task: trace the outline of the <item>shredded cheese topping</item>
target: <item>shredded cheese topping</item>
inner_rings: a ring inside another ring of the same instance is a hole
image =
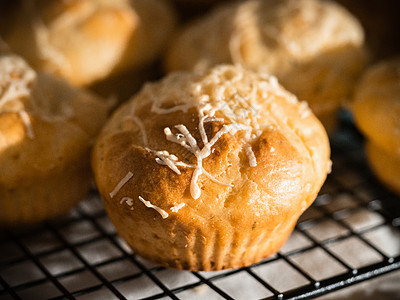
[[[170,208],[171,211],[176,213],[187,204],[183,203],[180,203],[180,204],[174,206]]]
[[[203,174],[214,182],[225,185],[232,186],[231,184],[224,183],[216,179],[204,169],[203,162],[212,152],[213,147],[223,135],[228,134],[234,135],[238,132],[243,132],[242,136],[246,143],[245,150],[251,167],[257,166],[256,157],[250,145],[251,141],[255,140],[262,132],[259,122],[260,117],[257,112],[260,104],[253,100],[256,96],[259,87],[255,85],[250,86],[245,97],[234,86],[243,79],[243,75],[232,71],[228,68],[221,68],[215,70],[210,79],[216,82],[221,81],[221,85],[210,93],[203,90],[205,86],[200,83],[194,83],[193,88],[195,95],[188,95],[184,103],[170,103],[170,98],[162,98],[169,93],[162,92],[155,94],[150,89],[146,89],[152,101],[151,112],[158,114],[168,114],[181,111],[185,113],[192,108],[196,108],[198,112],[198,129],[201,140],[200,145],[193,135],[184,124],[177,124],[172,128],[168,127],[164,128],[165,138],[169,141],[177,144],[186,149],[196,157],[196,164],[188,164],[179,160],[177,156],[165,150],[154,150],[146,147],[146,150],[154,154],[156,163],[167,166],[177,174],[181,174],[179,167],[194,168],[189,192],[194,199],[198,199],[202,195],[198,182],[199,177]],[[213,137],[207,136],[204,125],[208,122],[215,122],[222,126]],[[144,126],[135,114],[135,107],[129,117],[136,122],[140,130],[146,146],[147,144],[147,135]],[[277,85],[275,78],[268,77],[269,85]],[[169,76],[170,81],[174,81],[174,76]],[[166,83],[165,88],[170,86]]]
[[[154,155],[156,164],[166,166],[179,176],[183,167],[193,169],[190,185],[190,193],[193,199],[198,199],[201,195],[201,188],[198,180],[203,175],[216,183],[232,187],[233,185],[219,180],[205,170],[203,163],[212,153],[217,142],[225,135],[236,135],[243,143],[243,149],[248,158],[249,167],[257,167],[257,154],[253,151],[252,144],[270,124],[264,124],[266,108],[260,106],[269,105],[269,110],[273,111],[276,104],[272,99],[279,97],[290,103],[297,103],[297,99],[291,94],[282,89],[275,77],[263,74],[244,76],[247,72],[241,66],[221,66],[211,70],[205,75],[192,75],[188,73],[173,73],[166,77],[160,85],[155,88],[151,85],[146,85],[141,94],[142,99],[133,102],[130,113],[125,117],[134,121],[142,134],[144,149]],[[150,149],[145,123],[136,115],[145,105],[149,105],[152,113],[156,114],[187,113],[191,110],[197,111],[197,132],[193,132],[184,123],[166,127],[163,130],[166,140],[183,148],[193,155],[196,159],[195,163],[188,163],[180,160],[177,154],[171,153],[164,149]],[[220,129],[212,136],[206,133],[205,123],[213,122]],[[306,104],[302,104],[298,111],[305,117],[311,112]],[[196,140],[195,136],[200,136]],[[276,150],[271,148],[271,152]]]
[[[145,204],[147,208],[148,207],[154,209],[163,217],[163,219],[167,218],[169,215],[167,212],[160,208],[151,204],[151,202],[144,199],[143,197],[139,196],[139,200]],[[127,204],[130,208],[130,210],[134,210],[133,206],[134,202],[134,200],[132,198],[128,197],[125,197],[121,198],[120,202],[121,206],[123,203]],[[170,208],[171,212],[172,212],[176,213],[186,205],[185,203],[180,203]]]
[[[161,215],[164,220],[166,218],[170,215],[167,212],[157,206],[153,205],[150,201],[145,200],[143,197],[140,196],[138,197],[141,202],[145,204],[146,207],[151,208],[155,210]]]
[[[34,133],[29,114],[24,110],[22,110],[18,112],[21,119],[25,126],[28,138],[33,139],[34,137]]]
[[[130,206],[131,211],[132,210],[134,209],[133,206],[133,199],[129,197],[124,197],[120,200],[120,204],[123,204],[124,202],[129,206]]]
[[[253,167],[257,166],[257,162],[253,151],[250,145],[247,144],[245,147],[246,153],[249,159],[249,163],[251,167]]]
[[[31,92],[31,86],[36,77],[36,72],[27,65],[24,60],[14,55],[5,55],[0,57],[0,113],[3,112],[7,113],[12,112],[18,113],[22,122],[24,123],[26,130],[27,136],[32,139],[34,138],[34,133],[29,115],[26,111],[25,108],[24,100],[30,96]]]
[[[113,198],[127,182],[133,177],[133,174],[130,170],[125,176],[125,177],[120,180],[120,181],[115,187],[109,194],[111,198]]]

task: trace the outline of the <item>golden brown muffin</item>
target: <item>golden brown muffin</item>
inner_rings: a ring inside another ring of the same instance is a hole
[[[76,85],[87,85],[128,69],[142,67],[155,60],[162,50],[174,27],[175,17],[170,7],[163,0],[71,0],[67,1],[57,0],[30,0],[24,2],[24,7],[12,19],[5,33],[5,39],[9,44],[12,50],[26,58],[34,68],[56,74]]]
[[[138,94],[116,111],[101,133],[95,145],[92,161],[96,182],[108,213],[118,232],[137,254],[160,265],[186,270],[215,270],[240,267],[254,263],[278,251],[289,235],[302,212],[312,203],[325,179],[330,166],[328,137],[321,124],[314,116],[305,102],[300,102],[278,84],[276,78],[257,74],[239,67],[226,65],[213,68],[203,73],[179,72],[172,73],[159,82],[146,85]]]
[[[108,108],[105,101],[86,92],[71,87],[64,82],[49,75],[37,73],[27,65],[24,60],[14,54],[2,54],[0,58],[0,205],[0,226],[13,226],[41,221],[65,213],[84,197],[90,188],[91,176],[89,158],[91,145],[96,134],[106,119]]]
[[[266,72],[277,76],[282,85],[295,94],[299,99],[308,101],[312,109],[330,132],[334,126],[335,114],[339,106],[352,90],[354,84],[365,63],[365,55],[363,47],[364,37],[363,30],[358,21],[346,10],[334,2],[313,0],[253,0],[236,3],[231,3],[221,6],[202,18],[188,25],[177,37],[170,47],[165,63],[168,70],[181,70],[204,69],[219,63],[235,63],[260,72]]]
[[[372,168],[375,173],[380,180],[390,189],[399,194],[400,194],[400,155],[394,155],[381,148],[375,144],[371,142],[367,142],[367,157]]]
[[[400,194],[400,184],[399,180],[400,176],[400,57],[383,61],[370,67],[363,76],[356,89],[355,96],[355,100],[352,105],[355,121],[360,130],[364,133],[367,139],[367,156],[373,169],[378,177],[390,188]]]
[[[363,76],[355,91],[355,100],[353,104],[353,109],[356,123],[360,129],[372,142],[393,155],[400,156],[400,57],[383,61],[370,67]]]

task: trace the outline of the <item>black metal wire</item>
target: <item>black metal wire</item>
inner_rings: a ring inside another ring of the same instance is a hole
[[[111,243],[121,251],[125,256],[129,257],[132,262],[138,267],[156,284],[164,291],[164,293],[173,299],[178,299],[167,287],[142,264],[138,261],[136,259],[133,255],[129,255],[116,241],[116,240],[107,234],[97,223],[94,218],[93,218],[89,215],[81,211],[81,214],[91,221],[92,223],[99,232],[104,236],[108,238]]]
[[[69,292],[61,283],[57,281],[47,269],[34,254],[29,251],[25,245],[10,231],[6,231],[11,240],[15,242],[29,259],[35,263],[35,264],[44,274],[64,295],[67,299],[73,299],[72,295]]]
[[[3,287],[4,287],[4,291],[11,297],[15,299],[20,299],[20,298],[14,290],[14,289],[11,288],[4,279],[0,276],[0,282]]]
[[[325,280],[320,281],[320,284],[318,288],[311,286],[303,287],[294,291],[289,292],[285,294],[285,299],[308,299],[323,295],[364,281],[369,280],[384,274],[400,269],[400,259],[398,256],[393,263],[389,264],[385,261],[380,263],[374,264],[366,267],[360,268],[358,274],[354,274],[351,272],[338,276],[333,277]]]
[[[265,299],[302,299],[313,298],[400,269],[400,255],[390,257],[365,237],[366,233],[374,231],[387,225],[398,232],[400,238],[400,202],[398,197],[385,190],[376,180],[362,158],[359,141],[357,146],[348,146],[348,138],[340,137],[347,143],[334,147],[334,161],[336,162],[333,173],[328,180],[326,187],[333,196],[342,194],[349,195],[354,203],[353,207],[345,208],[339,212],[329,210],[325,206],[331,200],[320,197],[313,206],[320,216],[299,223],[296,227],[297,232],[311,243],[291,251],[280,253],[255,265],[206,277],[197,271],[191,273],[197,280],[170,289],[162,280],[157,277],[157,273],[166,269],[161,267],[149,267],[134,255],[126,250],[121,245],[115,232],[107,232],[102,226],[98,219],[106,217],[103,209],[93,213],[80,208],[75,211],[78,216],[55,222],[49,222],[25,231],[9,230],[0,233],[0,257],[2,253],[2,245],[10,242],[22,251],[21,255],[1,259],[0,264],[0,297],[5,295],[15,299],[20,299],[20,293],[25,290],[49,283],[55,286],[61,294],[52,299],[73,299],[79,296],[103,290],[111,293],[120,300],[127,298],[118,288],[120,284],[146,277],[161,290],[152,295],[147,296],[143,299],[158,299],[166,297],[179,300],[181,294],[204,285],[224,299],[234,299],[224,289],[218,286],[218,281],[242,272],[253,279],[272,295]],[[355,237],[382,258],[379,262],[355,269],[339,255],[334,253],[329,246]],[[320,249],[346,271],[322,280],[317,280],[291,258],[297,255],[310,255],[312,249]],[[291,290],[280,290],[255,270],[260,267],[268,269],[268,265],[281,260],[308,282]],[[33,263],[46,277],[12,285],[7,281],[7,277],[1,275],[9,268],[25,262]],[[59,253],[68,250],[81,265],[73,269],[53,275],[42,262],[42,258]],[[92,245],[103,240],[109,242],[118,251],[119,255],[94,263],[90,262],[79,252],[78,248]],[[354,228],[344,221],[346,214],[352,214],[366,209],[384,217],[384,222],[359,230]],[[42,234],[49,231],[61,245],[34,253],[24,243],[24,238]],[[308,229],[322,221],[331,221],[345,229],[345,233],[322,240],[309,233]],[[68,227],[83,221],[88,222],[93,228],[95,235],[75,242],[69,241],[61,231]],[[110,281],[99,269],[127,259],[138,269],[136,273],[118,276]],[[87,271],[99,281],[71,292],[62,282],[66,278],[79,275]],[[352,185],[342,183],[338,178],[350,170],[362,180]],[[362,199],[357,191],[367,188],[372,191],[370,199]],[[100,201],[99,197],[94,194],[97,199],[92,201]]]

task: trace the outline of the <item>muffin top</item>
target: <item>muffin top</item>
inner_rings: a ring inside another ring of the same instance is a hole
[[[306,0],[253,0],[225,4],[220,6],[209,14],[193,22],[184,28],[172,43],[166,58],[166,69],[171,70],[205,69],[220,63],[232,63],[241,64],[250,69],[275,75],[283,86],[303,100],[307,100],[315,113],[326,110],[343,100],[348,94],[355,79],[361,71],[365,62],[365,54],[363,49],[364,35],[361,25],[349,12],[339,5],[330,1]]]
[[[370,140],[393,155],[400,155],[400,57],[396,57],[379,63],[370,67],[366,71],[358,85],[355,92],[355,100],[353,104],[353,109],[357,125]]]
[[[160,82],[148,84],[127,103],[117,110],[103,130],[96,144],[92,162],[99,191],[122,215],[155,217],[154,213],[166,219],[180,218],[189,222],[203,222],[211,218],[232,222],[251,223],[258,219],[264,226],[275,215],[280,213],[284,216],[297,215],[311,204],[320,188],[330,167],[328,139],[323,127],[311,112],[306,103],[300,102],[278,84],[276,78],[257,74],[237,66],[222,65],[202,73],[180,72],[172,73]],[[275,227],[277,220],[269,224]],[[249,216],[243,218],[243,211]]]
[[[156,59],[162,50],[174,27],[175,17],[170,7],[162,0],[103,0],[99,1],[85,0],[54,1],[49,0],[23,1],[23,6],[12,19],[4,34],[5,39],[13,51],[23,56],[36,69],[43,70],[59,75],[75,85],[87,85],[127,69],[141,67]]]
[[[71,87],[64,82],[49,75],[35,72],[22,58],[12,54],[2,54],[0,58],[0,166],[0,182],[11,181],[16,181],[25,176],[34,176],[67,162],[69,157],[80,157],[84,153],[88,151],[95,136],[106,119],[109,109],[109,104],[104,100],[86,92]]]

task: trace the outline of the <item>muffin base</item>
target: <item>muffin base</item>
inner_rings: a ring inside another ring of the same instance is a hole
[[[77,162],[71,162],[61,168],[56,168],[45,174],[39,174],[33,178],[22,178],[14,183],[6,186],[0,185],[0,204],[1,208],[0,213],[0,227],[11,227],[30,224],[40,222],[58,216],[67,212],[77,204],[88,192],[90,188],[91,180],[90,168],[87,164],[83,166]]]
[[[259,228],[255,225],[251,228],[237,228],[229,222],[223,222],[203,221],[185,225],[172,215],[160,222],[149,220],[153,225],[137,222],[133,219],[121,214],[117,209],[113,208],[113,204],[105,200],[105,208],[120,237],[124,239],[136,254],[158,265],[175,269],[195,271],[215,271],[225,269],[245,267],[258,262],[278,252],[290,235],[299,217],[291,218],[292,221],[283,222],[272,228]]]

